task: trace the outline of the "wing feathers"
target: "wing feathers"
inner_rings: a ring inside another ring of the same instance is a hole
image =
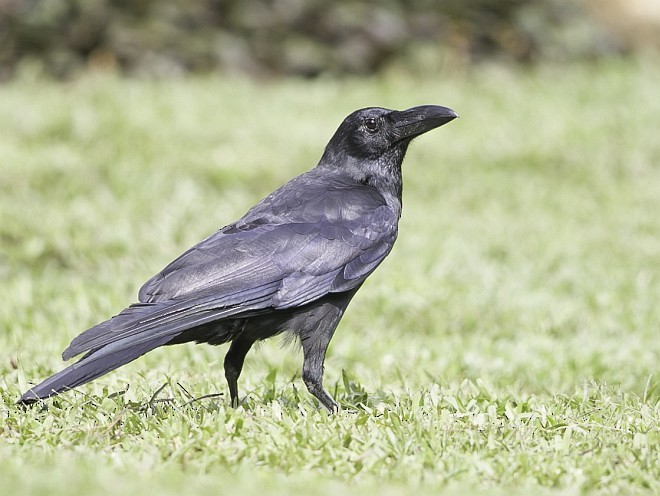
[[[116,316],[87,330],[75,338],[63,353],[65,360],[84,352],[98,349],[125,338],[132,338],[134,343],[166,336],[171,339],[183,331],[209,322],[243,314],[270,306],[272,297],[279,286],[279,281],[262,287],[258,290],[250,288],[220,300],[217,296],[210,295],[191,301],[173,301],[150,304],[138,304],[130,306]]]
[[[117,316],[86,331],[72,341],[62,356],[69,358],[85,351],[96,350],[113,342],[131,338],[135,342],[169,336],[203,323],[235,316],[258,309],[273,308],[289,308],[306,304],[330,292],[346,291],[359,286],[389,252],[396,238],[397,216],[373,188],[347,183],[341,177],[315,182],[314,176],[304,175],[290,183],[305,182],[305,191],[295,188],[278,190],[252,209],[239,221],[220,230],[183,254],[145,284],[139,292],[140,303],[130,306]],[[290,209],[292,202],[300,208]]]

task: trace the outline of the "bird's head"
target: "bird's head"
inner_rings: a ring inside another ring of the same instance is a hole
[[[368,161],[393,154],[399,157],[399,165],[411,140],[420,135],[445,124],[458,117],[457,113],[446,107],[431,105],[425,105],[411,108],[403,111],[398,111],[375,107],[361,109],[354,112],[344,119],[327,146],[321,162],[328,161],[339,164],[342,158]]]

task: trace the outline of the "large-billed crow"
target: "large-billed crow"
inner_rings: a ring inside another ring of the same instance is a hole
[[[454,111],[446,107],[428,105],[397,112],[382,108],[365,108],[350,114],[335,132],[316,167],[293,179],[252,207],[243,217],[221,229],[184,253],[143,285],[138,294],[139,302],[77,336],[63,353],[64,360],[83,353],[82,359],[33,387],[19,399],[19,403],[31,403],[79,386],[121,366],[160,346],[194,341],[216,345],[231,342],[224,364],[232,405],[238,405],[238,379],[247,353],[255,342],[288,331],[300,339],[304,356],[302,377],[309,391],[329,410],[336,411],[339,407],[322,386],[323,369],[326,350],[335,330],[351,299],[365,280],[390,252],[396,239],[402,203],[402,161],[412,139],[458,117]]]

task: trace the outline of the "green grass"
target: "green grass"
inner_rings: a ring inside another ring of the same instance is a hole
[[[90,76],[64,85],[25,77],[0,89],[0,494],[208,493],[221,494],[556,494],[660,493],[660,392],[658,385],[660,350],[660,108],[657,60],[519,71],[485,67],[465,74],[416,77],[394,74],[369,80],[252,82],[223,76],[156,82]],[[312,167],[340,120],[355,108],[371,105],[401,108],[434,102],[455,108],[462,118],[414,142],[404,165],[404,212],[396,249],[357,295],[331,344],[326,364],[325,383],[345,408],[334,417],[319,409],[300,381],[301,353],[274,340],[249,353],[239,385],[246,399],[242,409],[229,409],[222,365],[225,349],[191,345],[160,349],[80,389],[48,402],[48,408],[18,409],[12,404],[28,386],[63,367],[59,354],[75,335],[133,302],[139,285],[189,246],[240,215],[256,201],[294,175]]]

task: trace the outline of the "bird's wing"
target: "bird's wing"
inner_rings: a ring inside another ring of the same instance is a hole
[[[233,295],[239,295],[246,290],[255,291],[276,281],[289,285],[311,278],[319,283],[333,274],[339,277],[327,291],[344,291],[352,288],[351,281],[356,281],[356,286],[389,253],[397,234],[398,218],[375,189],[339,177],[307,173],[291,181],[258,204],[238,221],[218,231],[187,251],[144,284],[139,293],[139,301],[146,303],[175,299],[201,292],[214,294],[221,305],[236,303]],[[293,293],[283,289],[276,301],[288,306],[286,295]]]
[[[397,217],[373,188],[326,184],[307,184],[307,190],[297,187],[293,196],[282,193],[268,198],[254,208],[239,221],[220,230],[183,254],[145,284],[139,292],[140,303],[131,306],[115,317],[86,331],[74,339],[62,356],[67,358],[131,337],[130,342],[165,340],[195,326],[233,316],[250,314],[268,309],[281,309],[304,305],[329,293],[347,291],[358,287],[390,251],[396,238]],[[296,208],[288,209],[283,207],[287,202],[295,204]]]

